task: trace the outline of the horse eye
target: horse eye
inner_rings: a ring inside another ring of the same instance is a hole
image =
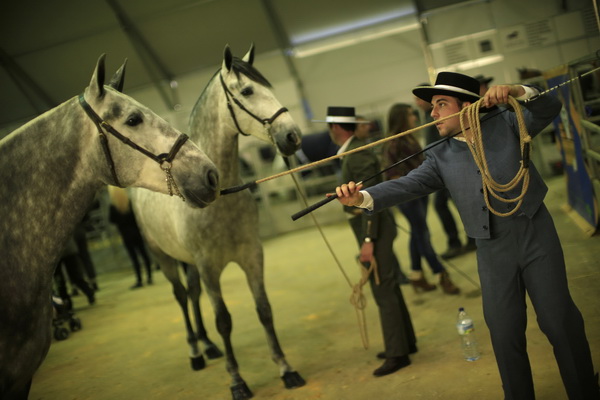
[[[140,115],[133,115],[129,117],[126,122],[127,125],[133,127],[138,125],[143,122],[143,121]]]
[[[249,96],[253,94],[254,92],[252,88],[251,87],[247,87],[242,90],[241,93],[244,96]]]

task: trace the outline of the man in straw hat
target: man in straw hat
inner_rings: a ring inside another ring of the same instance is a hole
[[[409,354],[416,352],[416,338],[411,319],[398,283],[408,283],[406,276],[401,272],[399,262],[393,250],[393,243],[397,233],[394,217],[389,210],[375,214],[368,214],[352,207],[343,207],[348,214],[351,227],[360,247],[359,261],[367,268],[372,265],[377,267],[369,278],[370,287],[378,307],[383,336],[385,351],[376,356],[386,361],[372,373],[378,377],[390,374],[411,364]],[[357,120],[354,107],[328,107],[326,120],[317,122],[328,122],[331,140],[341,147],[337,154],[367,145],[366,139],[355,136],[356,124],[370,122]],[[342,157],[342,177],[344,181],[353,180],[360,181],[378,173],[380,169],[378,157],[369,149]]]
[[[403,177],[360,190],[363,186],[350,182],[335,189],[340,202],[346,206],[355,206],[375,212],[444,188],[450,190],[468,235],[476,239],[478,267],[481,282],[484,316],[489,329],[506,399],[535,399],[532,374],[527,352],[526,333],[527,316],[525,296],[527,292],[537,314],[538,324],[551,343],[569,399],[599,399],[600,395],[582,317],[569,292],[562,249],[552,218],[543,202],[548,189],[533,164],[529,164],[530,182],[520,207],[513,215],[497,217],[489,208],[506,214],[516,206],[490,196],[489,207],[484,198],[486,191],[482,182],[482,172],[477,167],[465,141],[465,135],[461,133],[428,151],[424,163]],[[519,132],[515,114],[497,106],[508,103],[509,95],[519,100],[530,99],[539,93],[537,89],[518,85],[493,85],[484,96],[482,112],[488,111],[481,123],[481,137],[491,176],[501,184],[507,183],[521,166]],[[434,86],[419,86],[412,91],[418,97],[433,104],[431,115],[435,121],[453,115],[480,99],[478,81],[468,76],[450,72],[440,72]],[[524,118],[530,135],[535,136],[559,114],[562,105],[555,96],[545,95],[524,104]],[[441,136],[451,136],[462,130],[457,116],[437,123],[437,128]],[[523,189],[519,186],[499,195],[503,198],[516,199]],[[467,137],[474,138],[472,131]]]

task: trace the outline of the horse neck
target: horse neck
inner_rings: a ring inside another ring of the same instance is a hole
[[[80,222],[102,183],[94,178],[94,161],[98,159],[98,155],[90,144],[94,137],[88,129],[89,135],[81,127],[90,127],[77,103],[76,99],[72,99],[32,121],[8,136],[0,144],[0,150],[3,155],[0,159],[0,225],[10,236],[8,243],[13,242],[8,250],[2,244],[2,253],[9,254],[0,263],[12,262],[16,265],[36,265],[48,263],[53,267],[51,255],[59,254],[76,224]]]
[[[228,108],[223,90],[220,85],[217,74],[209,83],[194,108],[190,121],[190,138],[199,145],[218,168],[221,185],[233,185],[238,184],[240,179],[239,166],[239,135],[233,121]]]

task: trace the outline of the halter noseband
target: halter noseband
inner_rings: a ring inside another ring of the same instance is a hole
[[[158,163],[160,167],[166,174],[166,180],[169,193],[172,197],[174,193],[184,201],[185,199],[179,190],[170,172],[173,160],[184,143],[188,140],[188,136],[183,133],[179,136],[169,152],[156,155],[127,138],[119,132],[97,114],[86,101],[83,94],[79,94],[79,103],[96,126],[98,130],[99,136],[105,156],[107,160],[113,179],[117,187],[122,187],[118,178],[113,160],[111,154],[107,138],[102,128],[107,131],[127,145],[140,152]]]
[[[264,119],[257,116],[245,107],[233,94],[226,85],[223,78],[219,72],[220,81],[224,90],[226,96],[228,109],[239,133],[245,136],[250,136],[250,134],[245,133],[240,127],[234,112],[232,102],[231,104],[232,99],[238,107],[263,125],[266,129],[271,140],[274,141],[270,133],[270,127],[273,122],[283,113],[288,112],[287,108],[283,107],[276,111],[271,118],[266,118]]]

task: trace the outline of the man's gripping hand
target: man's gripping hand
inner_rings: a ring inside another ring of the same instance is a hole
[[[340,186],[336,187],[336,192],[338,201],[342,204],[348,206],[353,206],[357,207],[362,204],[364,199],[362,193],[359,193],[363,186],[362,183],[357,184],[351,180],[348,184],[343,184]],[[328,194],[329,197],[332,194]]]

